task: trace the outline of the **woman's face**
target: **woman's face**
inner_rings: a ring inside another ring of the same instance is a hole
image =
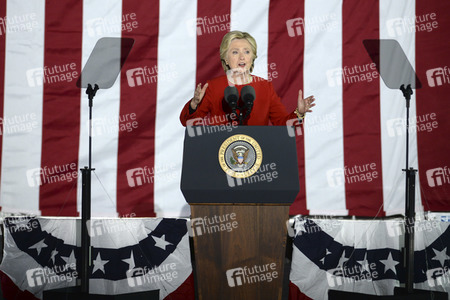
[[[227,63],[232,70],[244,73],[249,71],[251,67],[253,59],[253,55],[250,43],[245,39],[233,39],[228,50],[227,59]]]

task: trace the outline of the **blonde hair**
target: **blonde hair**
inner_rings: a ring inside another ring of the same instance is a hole
[[[257,45],[255,40],[249,33],[240,31],[233,31],[226,33],[222,40],[220,47],[220,56],[222,65],[226,73],[230,68],[230,67],[226,62],[227,55],[231,42],[235,39],[244,39],[248,41],[251,47],[251,49],[253,56],[252,64],[250,68],[250,72],[252,72],[254,67],[254,62],[257,57]]]

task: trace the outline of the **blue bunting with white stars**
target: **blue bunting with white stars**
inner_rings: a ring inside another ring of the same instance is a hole
[[[186,220],[182,219],[117,219],[113,222],[105,220],[92,220],[90,226],[91,241],[90,288],[91,293],[104,294],[131,293],[147,290],[160,289],[161,300],[183,282],[192,271],[188,239]],[[36,297],[41,298],[43,290],[70,286],[74,286],[80,272],[80,262],[81,248],[75,244],[77,219],[54,219],[31,217],[11,217],[4,220],[5,240],[5,256],[0,269],[12,279],[20,289],[32,292]],[[123,239],[137,241],[124,245]]]
[[[393,295],[393,286],[399,286],[405,282],[405,271],[400,244],[403,239],[403,232],[393,230],[392,220],[382,221],[378,220],[368,221],[342,220],[318,220],[302,217],[296,217],[292,268],[290,277],[292,282],[297,285],[302,292],[314,299],[326,299],[327,289],[334,289],[380,295]],[[414,276],[415,288],[429,290],[450,291],[450,228],[449,223],[434,220],[433,226],[416,227],[416,248],[414,254]]]

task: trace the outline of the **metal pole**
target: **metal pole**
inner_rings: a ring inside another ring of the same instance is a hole
[[[406,89],[403,84],[400,88],[406,100],[406,165],[404,170],[405,172],[405,221],[405,237],[404,241],[405,245],[404,258],[404,262],[406,274],[405,285],[408,294],[413,294],[414,276],[414,237],[415,215],[415,174],[416,170],[409,168],[409,117],[410,99],[412,94],[412,90],[409,84]]]
[[[81,238],[81,289],[82,293],[89,294],[89,284],[91,257],[91,253],[90,238],[88,230],[88,226],[90,226],[91,214],[91,173],[94,169],[92,167],[92,115],[93,99],[99,87],[96,83],[93,89],[91,84],[88,84],[87,92],[89,99],[89,146],[88,157],[89,161],[88,166],[81,169],[82,173],[82,201]]]

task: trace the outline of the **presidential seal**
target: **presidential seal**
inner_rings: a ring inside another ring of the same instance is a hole
[[[218,159],[219,157],[219,163],[224,172],[229,175],[236,178],[244,178],[249,177],[255,173],[259,168],[262,162],[262,151],[260,146],[256,140],[249,136],[241,134],[237,134],[226,139],[219,148]]]

